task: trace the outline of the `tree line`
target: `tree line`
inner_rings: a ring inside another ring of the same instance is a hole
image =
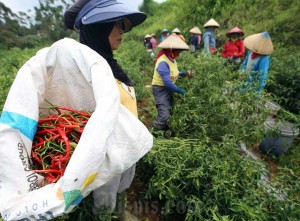
[[[36,47],[39,45],[43,45],[48,42],[53,42],[58,40],[71,33],[66,33],[67,31],[64,25],[63,21],[63,17],[64,11],[76,0],[47,0],[45,1],[39,0],[39,4],[33,10],[29,10],[26,12],[19,12],[15,13],[8,7],[4,3],[0,2],[0,49],[9,49],[14,47],[25,48],[29,48]]]

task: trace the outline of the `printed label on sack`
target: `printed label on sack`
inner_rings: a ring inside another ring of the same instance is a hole
[[[19,152],[19,157],[21,161],[24,168],[24,171],[29,172],[27,171],[31,171],[30,167],[30,163],[29,162],[30,156],[27,151],[23,144],[22,143],[18,143],[18,148],[17,148]],[[36,189],[39,189],[40,179],[39,180],[39,175],[34,172],[33,172],[26,176],[27,181],[29,185],[29,191],[32,191]]]

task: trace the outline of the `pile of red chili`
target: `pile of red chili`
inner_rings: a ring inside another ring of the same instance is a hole
[[[57,114],[51,114],[48,118],[39,118],[37,131],[34,137],[31,155],[33,163],[33,171],[42,175],[45,177],[45,182],[50,183],[57,182],[60,177],[63,176],[65,170],[73,152],[78,143],[84,128],[91,115],[91,113],[60,106],[56,106],[50,110],[56,110]]]

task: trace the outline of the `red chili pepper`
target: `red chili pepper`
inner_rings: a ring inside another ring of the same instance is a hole
[[[69,160],[71,150],[70,149],[70,143],[67,137],[65,132],[62,129],[58,128],[58,132],[61,136],[64,141],[66,148],[66,154],[63,158],[62,160],[63,162],[67,162],[68,158]]]
[[[56,108],[60,110],[64,110],[72,112],[85,116],[89,117],[92,115],[90,113],[76,110],[76,109],[69,108],[61,106],[57,106]]]
[[[57,111],[58,115],[53,114],[46,118],[40,118],[38,122],[38,126],[36,134],[33,141],[32,154],[33,161],[37,163],[36,167],[38,168],[42,167],[42,170],[34,170],[38,173],[44,173],[45,179],[48,183],[56,182],[63,175],[72,154],[78,143],[84,128],[90,117],[91,113],[60,106],[52,106],[50,109]]]
[[[75,131],[81,134],[82,134],[84,129],[82,128],[77,128],[79,129],[75,129]]]
[[[51,116],[53,117],[45,118],[41,118],[38,120],[38,124],[42,124],[46,122],[56,121],[57,119],[57,117]]]
[[[39,135],[46,135],[49,134],[56,135],[58,134],[54,132],[57,132],[57,128],[44,128],[42,129],[37,131],[36,134]]]
[[[42,170],[33,170],[34,172],[39,173],[52,173],[59,174],[60,176],[61,172],[62,171],[51,169],[46,169]]]
[[[40,158],[36,155],[34,151],[31,152],[32,156],[36,162],[38,162],[41,166],[42,164],[42,162]]]
[[[73,125],[59,124],[55,124],[55,126],[63,128],[74,128],[72,129],[76,128],[80,128],[80,126],[78,125]]]
[[[52,140],[58,139],[57,138],[61,135],[55,135],[57,136],[53,136],[49,138],[47,138],[47,140],[36,144],[32,147],[35,148],[36,148],[44,144],[45,144],[45,142]]]

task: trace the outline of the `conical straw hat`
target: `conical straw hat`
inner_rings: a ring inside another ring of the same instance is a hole
[[[147,34],[144,38],[146,39],[147,38],[151,38],[151,35]]]
[[[229,35],[233,33],[238,33],[242,35],[240,36],[244,36],[244,32],[239,28],[237,26],[231,29],[232,30],[227,31],[226,36],[229,37]]]
[[[174,33],[173,33],[163,41],[157,46],[158,48],[167,49],[174,49],[189,50],[189,46],[177,35]]]
[[[190,31],[188,32],[195,34],[201,34],[202,33],[200,29],[196,26],[194,28],[190,29]]]
[[[181,32],[177,27],[171,32],[174,33],[181,33]]]
[[[203,27],[219,27],[220,25],[212,18],[207,22],[205,23]]]
[[[271,54],[273,51],[273,45],[272,41],[268,32],[261,32],[263,33],[254,34],[249,36],[244,39],[244,43],[245,47],[254,52],[259,54],[266,55]]]

